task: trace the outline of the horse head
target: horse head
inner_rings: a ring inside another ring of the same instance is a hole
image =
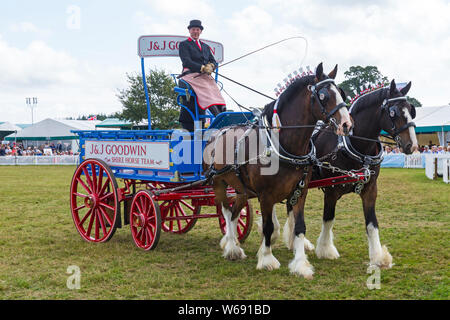
[[[337,86],[334,81],[337,73],[338,65],[326,76],[323,71],[323,65],[321,62],[316,69],[316,73],[313,85],[309,85],[308,88],[311,93],[311,104],[313,113],[316,119],[324,121],[325,123],[333,125],[338,135],[347,135],[352,127],[352,123],[345,101],[345,94]]]
[[[415,107],[408,102],[406,96],[411,87],[411,81],[405,87],[400,90],[397,89],[395,80],[392,80],[388,94],[388,97],[383,101],[381,125],[382,129],[390,134],[404,153],[409,154],[418,149],[418,145],[415,130],[416,125],[412,120],[416,117],[416,112]]]

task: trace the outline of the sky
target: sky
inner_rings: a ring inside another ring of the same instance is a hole
[[[375,65],[383,75],[398,82],[413,81],[409,95],[417,99],[426,107],[446,105],[450,103],[450,0],[409,1],[387,0],[374,1],[288,0],[215,1],[207,0],[130,0],[126,1],[82,0],[0,1],[0,122],[27,123],[36,122],[49,118],[60,119],[98,113],[110,114],[123,109],[116,94],[127,87],[126,74],[140,73],[140,60],[137,54],[137,39],[142,35],[188,35],[187,26],[192,19],[200,19],[205,29],[200,37],[222,43],[226,62],[269,44],[289,37],[302,36],[308,41],[297,39],[291,40],[220,68],[220,73],[275,98],[274,89],[290,72],[309,65],[313,69],[321,62],[328,73],[338,64],[337,82],[345,81],[344,72],[354,65]],[[261,107],[271,101],[223,79],[224,88],[233,98],[246,107]],[[162,69],[169,73],[181,73],[181,61],[177,57],[165,58],[146,58],[146,69]],[[32,109],[26,105],[26,97],[38,97],[38,105]],[[229,97],[224,95],[229,109],[239,110]]]

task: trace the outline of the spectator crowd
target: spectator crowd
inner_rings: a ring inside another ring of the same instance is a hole
[[[438,146],[430,143],[430,145],[426,145],[418,147],[420,149],[416,151],[412,154],[450,154],[450,142],[446,147],[444,146]],[[389,145],[385,145],[387,146],[384,146],[384,153],[385,155],[394,154],[400,154],[402,153],[399,148],[397,146],[393,148]]]
[[[22,143],[17,143],[2,142],[0,145],[0,156],[35,156],[72,155],[74,154],[71,149],[70,146],[68,147],[61,143],[53,144],[55,143],[45,144],[41,145],[37,147],[33,146],[29,146],[25,147]]]

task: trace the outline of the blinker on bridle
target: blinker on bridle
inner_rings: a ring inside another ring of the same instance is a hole
[[[399,144],[400,140],[399,134],[404,131],[408,129],[410,127],[416,127],[416,124],[412,121],[407,123],[400,128],[398,129],[396,128],[395,121],[396,118],[401,116],[401,112],[399,109],[399,105],[398,105],[397,101],[407,101],[407,97],[396,97],[398,98],[386,99],[384,100],[382,105],[382,109],[386,111],[391,121],[393,134],[392,135],[395,141]],[[388,105],[393,102],[397,102],[390,106]],[[412,116],[411,114],[412,118],[414,118],[413,114]],[[411,107],[414,108],[414,106]]]
[[[347,103],[343,102],[339,104],[329,112],[328,112],[323,104],[327,102],[329,98],[329,94],[327,88],[324,86],[329,83],[335,85],[334,80],[332,79],[326,79],[314,85],[311,85],[309,88],[312,94],[311,98],[311,107],[315,106],[314,105],[314,100],[318,100],[317,101],[321,109],[322,114],[326,116],[326,123],[328,123],[335,113],[339,111],[342,108],[347,108]]]

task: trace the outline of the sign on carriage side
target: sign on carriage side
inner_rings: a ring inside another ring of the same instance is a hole
[[[170,157],[169,142],[145,142],[123,141],[93,141],[85,140],[85,159],[97,158],[104,161],[110,166],[114,166],[151,169],[170,170]]]
[[[179,43],[187,39],[187,36],[156,35],[149,35],[147,36],[141,36],[138,40],[138,54],[141,58],[152,57],[161,56],[159,57],[179,56]],[[203,39],[199,40],[203,42],[210,46],[213,55],[217,62],[219,63],[223,62],[224,58],[224,49],[222,44],[214,41]]]

